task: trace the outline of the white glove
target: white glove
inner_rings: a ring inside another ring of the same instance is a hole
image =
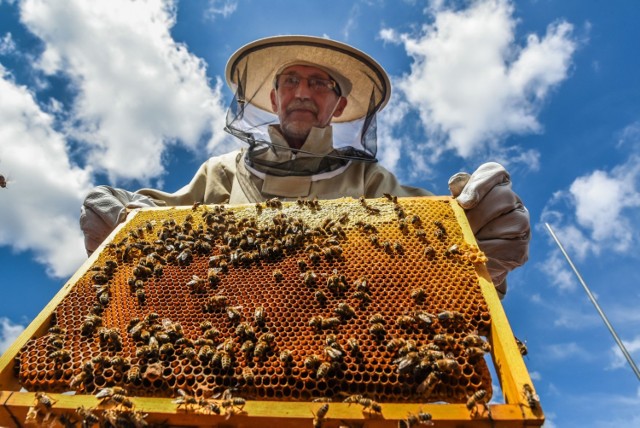
[[[467,173],[458,173],[451,177],[448,183],[452,195],[465,210],[470,225],[480,248],[489,258],[487,267],[498,292],[502,298],[507,290],[506,273],[527,262],[530,237],[529,213],[511,187],[510,175],[501,164],[493,162],[482,164],[471,176]]]
[[[81,208],[80,221],[80,226],[84,234],[85,240],[85,249],[90,256],[104,240],[115,228],[118,224],[125,220],[128,208],[132,208],[151,207],[156,206],[152,199],[146,196],[108,186],[97,186],[88,193]]]

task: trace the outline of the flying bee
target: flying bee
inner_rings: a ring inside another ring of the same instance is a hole
[[[486,408],[486,399],[487,391],[481,388],[468,398],[466,405],[467,409],[474,415],[477,411],[477,405],[484,405]]]

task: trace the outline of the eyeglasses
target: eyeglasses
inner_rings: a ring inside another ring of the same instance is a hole
[[[280,87],[289,90],[293,90],[297,88],[302,80],[307,80],[307,85],[311,91],[318,93],[327,93],[333,91],[339,96],[341,95],[340,88],[334,80],[311,77],[306,78],[295,74],[282,74],[277,76],[276,77],[275,86],[277,90]]]

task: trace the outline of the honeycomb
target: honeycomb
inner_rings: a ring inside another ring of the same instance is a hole
[[[477,247],[466,243],[448,198],[397,198],[389,195],[379,199],[281,202],[276,199],[259,204],[234,207],[215,205],[141,210],[131,215],[52,313],[49,329],[43,336],[30,339],[16,357],[15,373],[21,385],[29,391],[96,393],[108,387],[122,386],[132,396],[174,397],[187,394],[206,399],[227,390],[248,399],[299,401],[360,395],[382,402],[435,402],[464,403],[478,391],[486,390],[487,402],[493,390],[487,362],[490,315],[479,286],[476,267],[487,259]]]

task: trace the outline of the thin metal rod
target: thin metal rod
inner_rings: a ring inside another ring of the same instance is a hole
[[[585,282],[557,237],[549,224],[545,222],[545,225],[576,275],[579,281],[582,285],[591,301],[609,330],[620,349],[638,378],[640,381],[640,371],[621,340],[608,320],[605,314],[599,305]]]

